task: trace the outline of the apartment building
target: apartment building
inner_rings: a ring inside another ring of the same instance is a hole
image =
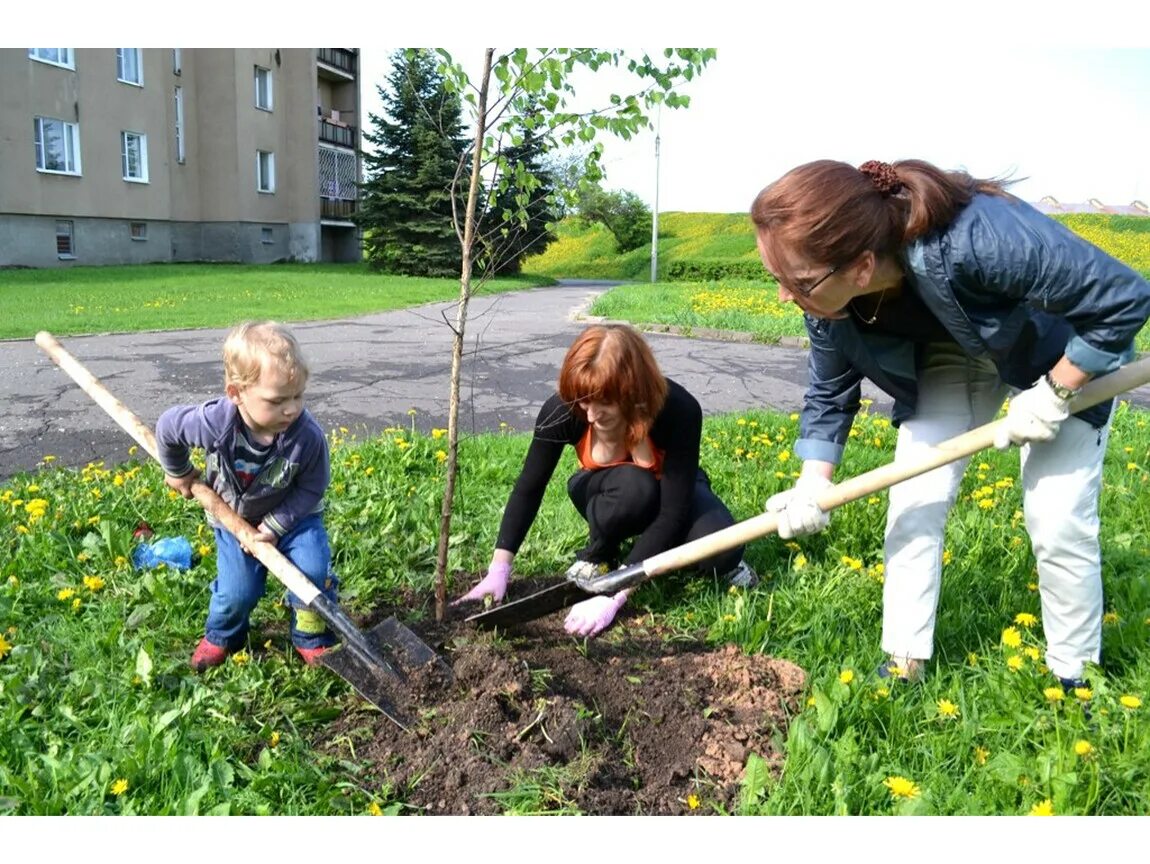
[[[279,261],[359,261],[360,235],[353,222],[361,173],[358,49],[0,48],[0,266],[57,266],[204,261],[265,263]]]

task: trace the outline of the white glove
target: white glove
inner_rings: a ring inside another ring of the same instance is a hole
[[[1059,431],[1061,424],[1069,415],[1069,400],[1061,398],[1051,389],[1044,376],[1033,386],[1010,399],[1006,416],[995,433],[994,447],[1001,450],[1009,448],[1013,444],[1021,445],[1032,442],[1044,442],[1053,440]]]
[[[829,479],[813,474],[800,476],[793,488],[776,494],[767,500],[764,510],[777,514],[779,538],[788,539],[818,532],[826,528],[830,520],[830,514],[822,511],[814,499],[833,484]]]

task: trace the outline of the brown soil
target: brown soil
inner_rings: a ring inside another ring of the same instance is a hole
[[[647,616],[623,614],[611,629],[585,644],[565,634],[561,612],[498,635],[481,631],[461,620],[477,608],[455,609],[443,624],[410,625],[452,668],[453,680],[444,686],[431,686],[433,676],[415,674],[395,695],[414,722],[406,732],[362,702],[364,710],[345,713],[324,731],[326,753],[368,764],[370,777],[415,811],[436,814],[491,814],[505,812],[580,812],[590,814],[663,814],[731,812],[737,808],[744,768],[751,753],[760,755],[774,775],[780,770],[788,720],[796,712],[806,673],[790,662],[759,655],[747,657],[732,645],[714,649],[696,641],[667,641]],[[533,590],[531,585],[516,584],[516,594]]]

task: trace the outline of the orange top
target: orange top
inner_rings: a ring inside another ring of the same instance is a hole
[[[649,462],[638,461],[630,451],[623,459],[603,464],[597,463],[592,456],[592,448],[591,433],[593,428],[589,425],[575,447],[580,466],[588,470],[602,469],[619,465],[630,464],[652,471],[657,479],[661,479],[665,451],[656,447],[650,437],[646,437],[646,442],[653,456],[653,460]]]

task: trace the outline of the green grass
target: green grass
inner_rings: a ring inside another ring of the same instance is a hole
[[[1017,623],[1019,613],[1040,614],[1032,557],[1021,521],[1016,452],[979,454],[971,463],[950,523],[934,658],[921,688],[885,687],[872,675],[880,660],[883,493],[837,510],[827,531],[796,544],[768,537],[750,545],[747,556],[764,580],[749,592],[672,573],[644,585],[632,600],[674,638],[686,636],[786,658],[809,670],[807,705],[791,723],[782,777],[749,771],[739,812],[795,814],[865,813],[1024,814],[1048,801],[1056,814],[1142,814],[1150,811],[1150,583],[1146,580],[1150,414],[1120,405],[1106,463],[1102,534],[1106,595],[1105,672],[1091,672],[1090,722],[1075,697],[1053,703],[1043,694],[1053,678],[1041,669],[1042,629]],[[256,609],[255,628],[280,635],[200,677],[185,665],[200,634],[216,559],[197,506],[169,494],[152,464],[56,469],[48,458],[39,469],[0,486],[0,812],[17,814],[190,813],[352,814],[403,811],[402,793],[372,780],[350,744],[320,753],[310,745],[336,713],[363,707],[341,679],[291,658],[280,609],[269,598]],[[364,612],[395,601],[403,590],[430,592],[442,477],[441,438],[404,427],[360,443],[347,430],[333,430],[328,523],[347,608]],[[798,428],[794,416],[749,412],[706,420],[702,457],[716,489],[740,520],[758,513],[766,497],[789,484],[798,464],[790,452]],[[494,546],[500,513],[530,441],[525,434],[494,434],[464,440],[449,570],[480,571]],[[554,574],[584,541],[585,525],[567,501],[563,482],[575,465],[567,453],[515,565],[519,576]],[[186,535],[200,558],[191,571],[133,572],[126,562],[137,521],[145,518],[160,536]],[[570,810],[566,792],[581,779],[553,771],[519,777],[501,802],[510,813]],[[852,476],[891,460],[894,437],[888,419],[862,414],[840,476]],[[885,782],[904,777],[918,794],[895,799]],[[1141,698],[1142,707],[1124,707],[1122,696]]]
[[[42,329],[60,335],[229,326],[242,319],[271,319],[286,321],[317,320],[361,315],[457,298],[459,280],[419,278],[374,274],[363,264],[332,265],[314,264],[242,265],[216,264],[162,265],[30,270],[0,270],[0,306],[5,313],[0,322],[0,338],[29,338]],[[513,290],[551,282],[545,277],[492,280],[481,289],[485,292]]]

